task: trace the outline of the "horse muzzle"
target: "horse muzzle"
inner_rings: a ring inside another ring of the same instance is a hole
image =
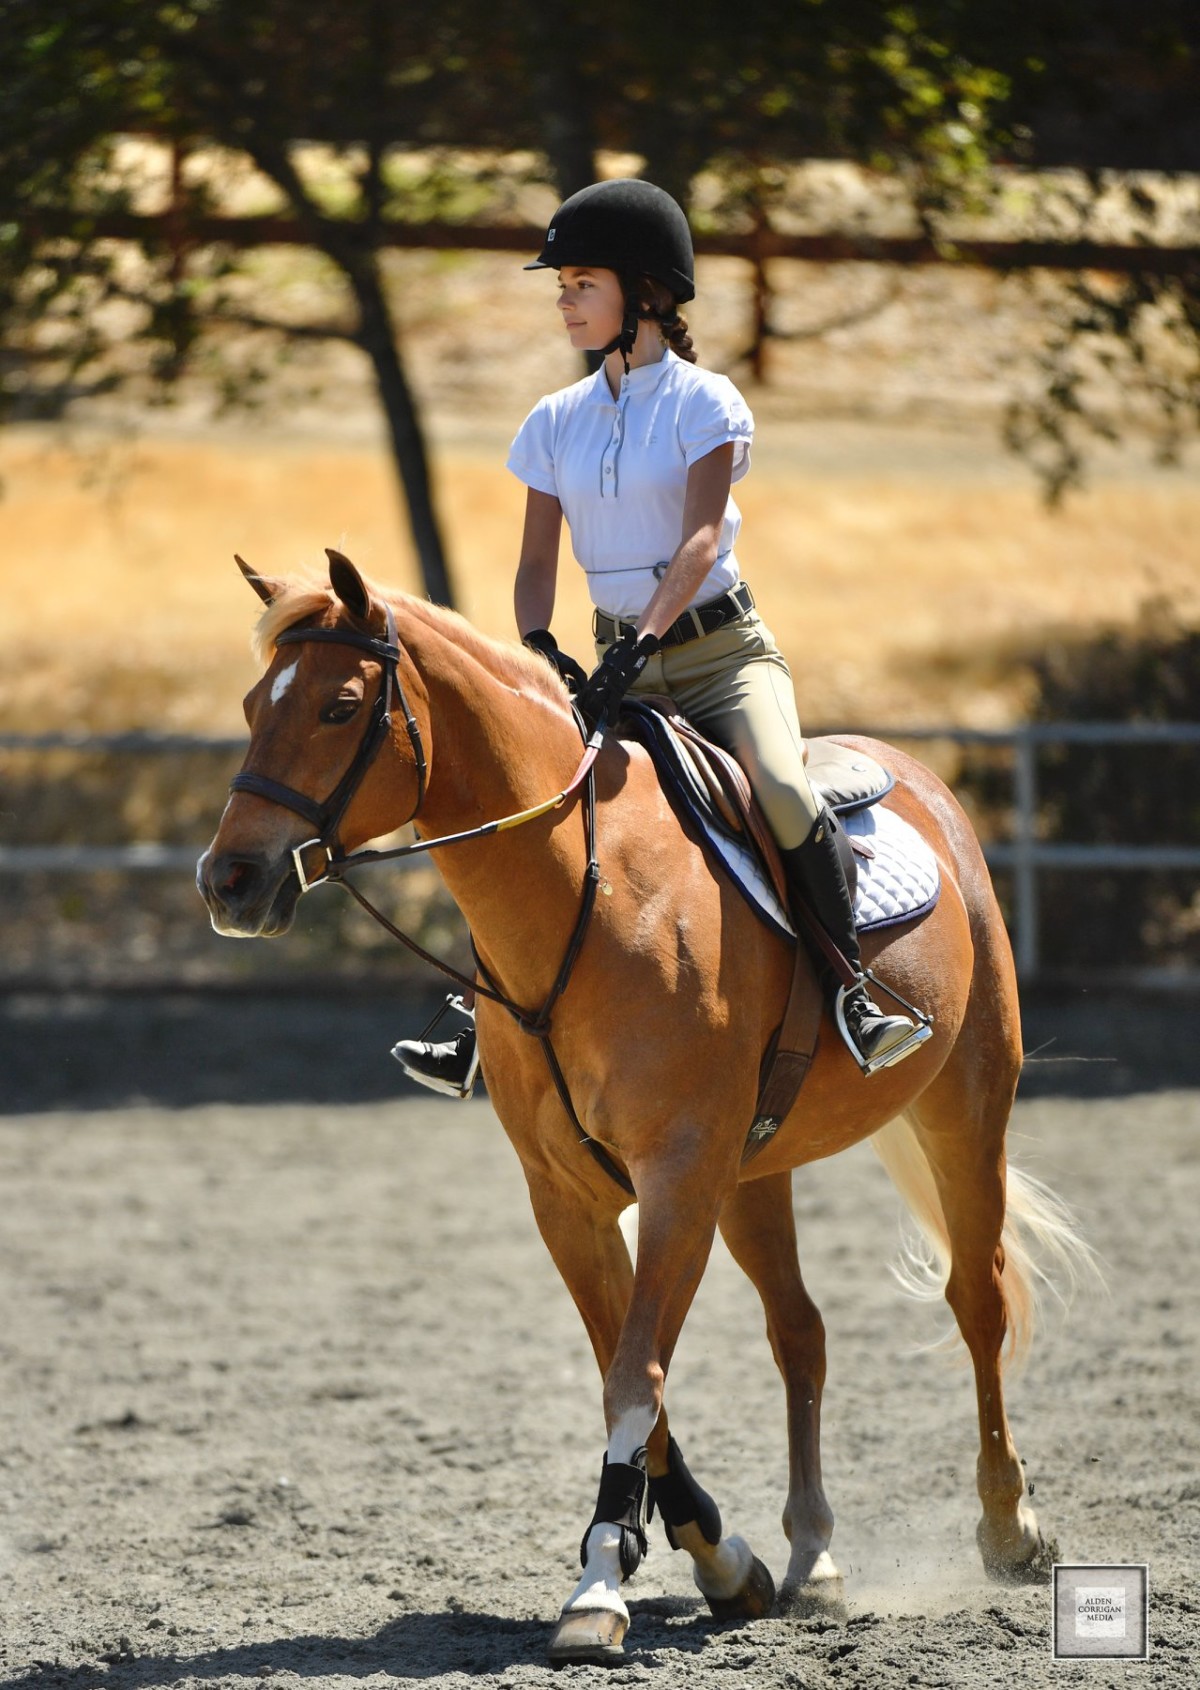
[[[276,858],[253,852],[215,852],[210,848],[198,861],[196,873],[197,888],[206,903],[214,930],[220,935],[233,938],[275,937],[283,934],[291,927],[300,891],[290,853]]]

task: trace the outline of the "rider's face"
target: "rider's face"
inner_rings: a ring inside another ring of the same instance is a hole
[[[566,266],[558,274],[559,294],[557,304],[573,347],[580,351],[598,351],[608,345],[620,334],[624,316],[624,296],[616,271],[600,268]]]

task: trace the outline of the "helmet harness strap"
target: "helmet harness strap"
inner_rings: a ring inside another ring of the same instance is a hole
[[[641,321],[658,321],[664,331],[678,321],[678,312],[674,303],[666,315],[660,317],[654,309],[643,306],[639,299],[635,288],[627,287],[626,291],[624,316],[620,333],[601,349],[601,355],[606,356],[614,351],[620,351],[625,375],[629,374],[630,367],[629,358],[635,344]]]

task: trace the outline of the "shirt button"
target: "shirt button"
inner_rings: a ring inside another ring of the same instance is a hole
[[[607,476],[611,476],[612,472],[612,465],[606,465],[604,469],[604,474]]]

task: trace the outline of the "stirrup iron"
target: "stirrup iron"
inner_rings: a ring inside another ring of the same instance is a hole
[[[839,985],[833,1008],[834,1018],[840,1034],[863,1074],[867,1076],[899,1063],[932,1037],[933,1019],[881,980],[867,967],[852,983]],[[875,1059],[866,1058],[860,1050],[845,1018],[845,999],[868,983],[898,1004],[914,1018],[917,1024],[909,1035]]]
[[[464,1004],[462,994],[450,992],[417,1037],[422,1042],[430,1042],[430,1036],[452,1009],[456,1010],[474,1025],[474,1012]]]

